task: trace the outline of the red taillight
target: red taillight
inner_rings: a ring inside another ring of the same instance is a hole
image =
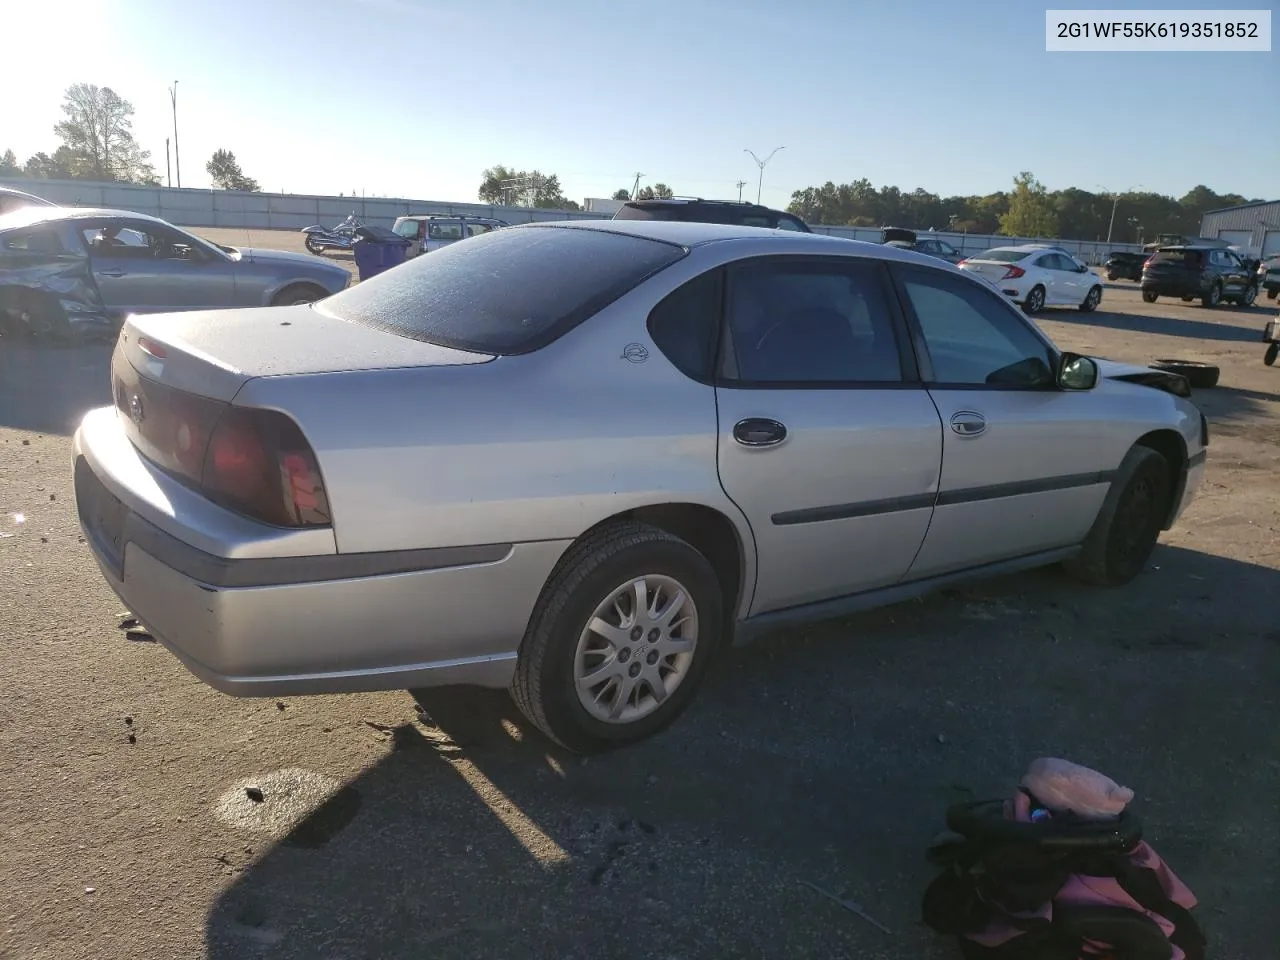
[[[1016,279],[1025,275],[1025,269],[1015,266],[1010,266],[1005,274],[1001,279],[1003,280]]]
[[[167,349],[163,346],[145,337],[138,337],[137,342],[138,348],[154,358],[163,360],[167,358]]]
[[[959,266],[964,264],[968,262],[967,258],[963,259],[959,260],[961,261],[957,261],[956,265]]]
[[[313,451],[295,423],[285,415],[270,410],[230,407],[222,415],[212,433],[204,459],[201,486],[210,499],[261,521],[285,527],[323,526],[330,523],[329,508],[321,474]]]

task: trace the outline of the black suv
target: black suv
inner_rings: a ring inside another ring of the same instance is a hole
[[[697,197],[627,201],[612,219],[627,220],[652,220],[712,223],[780,229],[801,232],[812,232],[804,222],[795,216],[756,204],[743,202],[707,200]]]
[[[1143,300],[1149,303],[1155,302],[1158,296],[1177,296],[1187,302],[1198,297],[1205,307],[1215,307],[1225,299],[1246,307],[1252,305],[1258,293],[1255,261],[1244,261],[1232,251],[1224,248],[1194,245],[1161,246],[1147,260],[1142,270],[1141,285]]]

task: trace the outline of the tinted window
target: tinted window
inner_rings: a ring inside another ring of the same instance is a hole
[[[765,260],[742,265],[731,273],[728,314],[729,346],[726,352],[726,375],[745,381],[785,383],[895,382],[903,379],[892,317],[887,306],[876,265],[845,260],[829,263]]]
[[[462,239],[462,223],[454,221],[450,222],[428,221],[428,240],[457,240]]]
[[[805,224],[796,218],[781,214],[778,218],[777,229],[801,232],[810,232]]]
[[[479,223],[467,223],[467,231],[469,236],[475,236],[489,232],[494,229],[494,225]]]
[[[210,255],[196,243],[194,238],[161,224],[122,223],[106,223],[101,226],[86,229],[83,233],[94,259],[154,260],[159,259],[196,261],[205,259]]]
[[[937,241],[939,247],[942,253],[949,256],[957,255],[958,251],[954,247],[943,241]]]
[[[983,288],[965,279],[934,271],[900,268],[905,292],[918,319],[934,370],[934,380],[940,384],[1042,386],[1053,384],[1048,347],[1009,306]]]
[[[686,219],[681,209],[667,206],[651,207],[637,207],[625,205],[615,214],[614,219],[654,221],[673,221]]]
[[[655,343],[673,364],[686,374],[697,379],[709,379],[712,373],[716,338],[721,312],[722,271],[716,270],[690,281],[666,297],[650,314],[648,328]]]
[[[655,272],[682,258],[686,250],[676,245],[587,228],[524,226],[494,231],[441,249],[371,278],[325,300],[319,310],[417,340],[486,353],[516,354],[538,349],[605,306]]]
[[[973,257],[974,260],[1001,262],[1015,262],[1024,259],[1030,255],[1027,251],[1005,250],[994,249],[986,251]]]

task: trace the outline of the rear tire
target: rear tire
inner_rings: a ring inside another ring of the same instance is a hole
[[[322,288],[309,284],[294,284],[279,292],[272,300],[272,306],[285,306],[309,304],[324,298],[330,295]]]
[[[1270,367],[1274,365],[1280,352],[1280,343],[1271,343],[1268,347],[1264,357],[1264,364]]]
[[[312,235],[308,234],[304,241],[306,249],[313,254],[320,256],[324,256],[324,248],[314,239]]]
[[[1202,306],[1206,308],[1213,308],[1218,306],[1222,298],[1222,285],[1216,281],[1211,287],[1201,298]]]
[[[1045,302],[1045,289],[1041,286],[1037,285],[1030,290],[1024,299],[1023,308],[1024,312],[1029,315],[1035,314],[1044,308]]]
[[[659,528],[633,521],[604,525],[571,546],[552,573],[536,605],[521,645],[510,694],[523,713],[546,735],[571,751],[584,753],[626,745],[647,738],[673,722],[688,705],[722,642],[722,592],[715,572],[708,560],[688,543]],[[649,592],[651,605],[684,593],[687,604],[664,629],[629,600],[638,580],[666,583],[665,593]],[[666,677],[663,695],[657,696],[649,675]],[[613,719],[600,715],[622,702]],[[587,626],[599,618],[606,624],[593,632]],[[669,652],[677,646],[686,646],[693,644],[684,654]],[[591,675],[606,677],[592,686]],[[628,683],[625,699],[618,693]],[[591,650],[586,641],[599,641]],[[655,673],[670,666],[669,674]]]
[[[1141,573],[1149,560],[1169,512],[1173,485],[1171,465],[1162,455],[1147,447],[1133,446],[1122,462],[1101,509],[1078,555],[1062,563],[1068,573],[1081,581],[1100,586],[1119,586],[1129,583]]]
[[[1156,302],[1158,295],[1155,290],[1144,288],[1142,291],[1142,298],[1144,302],[1151,303]]]

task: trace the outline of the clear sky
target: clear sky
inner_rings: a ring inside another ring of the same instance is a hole
[[[653,0],[614,3],[597,0],[60,0],[3,4],[7,85],[0,101],[0,150],[53,152],[62,90],[75,81],[110,86],[135,106],[134,130],[163,178],[171,119],[168,86],[176,77],[183,186],[209,186],[204,164],[216,148],[229,148],[266,190],[474,201],[482,169],[497,164],[558,174],[568,198],[607,197],[641,172],[683,194],[733,198],[742,179],[753,198],[758,171],[744,147],[763,155],[784,145],[765,170],[763,200],[781,207],[802,187],[858,179],[945,194],[1006,190],[1017,171],[1030,170],[1050,189],[1148,189],[1179,196],[1197,184],[1269,199],[1280,198],[1280,57],[1279,53],[1045,53],[1044,10],[1105,5],[993,0]],[[1151,0],[1146,7],[1212,7]]]

